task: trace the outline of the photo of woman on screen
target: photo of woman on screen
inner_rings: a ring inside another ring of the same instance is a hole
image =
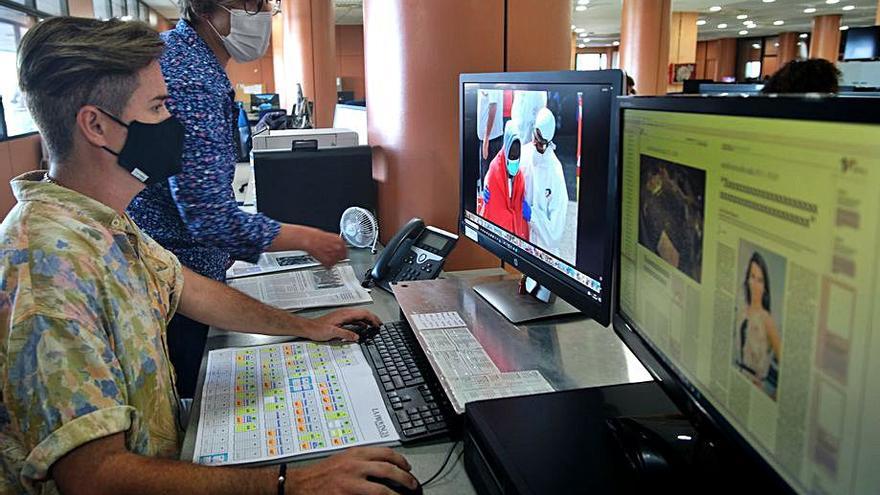
[[[781,350],[781,338],[779,329],[771,311],[770,271],[764,257],[754,250],[747,264],[743,283],[744,303],[742,307],[735,337],[736,365],[753,383],[775,400],[776,398]]]

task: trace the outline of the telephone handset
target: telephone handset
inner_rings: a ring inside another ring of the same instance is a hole
[[[363,284],[366,288],[372,283],[390,292],[392,283],[402,281],[435,279],[439,274],[446,258],[455,246],[459,236],[435,227],[428,226],[419,218],[413,218],[397,232],[382,252],[373,268],[365,275]]]

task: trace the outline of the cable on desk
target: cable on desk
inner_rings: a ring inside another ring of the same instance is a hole
[[[429,484],[439,477],[447,465],[454,451],[461,441],[457,440],[452,446],[449,451],[443,463],[440,467],[435,474],[422,484],[423,487]]]

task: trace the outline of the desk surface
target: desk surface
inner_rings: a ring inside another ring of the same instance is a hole
[[[544,354],[535,364],[557,389],[628,383],[650,380],[650,375],[613,332],[586,318],[567,318],[560,320],[543,321],[517,327],[518,334],[504,336],[500,350],[521,349],[525,346],[537,345]],[[200,399],[206,368],[208,351],[215,349],[282,342],[290,338],[235,333],[212,328],[209,334],[203,358],[194,402],[182,448],[181,459],[192,460],[200,408]],[[422,445],[394,448],[408,459],[417,478],[424,481],[436,472],[454,443],[454,439],[446,439]],[[475,493],[459,458],[444,470],[445,474],[424,489],[427,493],[446,494],[468,494]],[[366,306],[384,321],[402,320],[398,304],[392,295],[380,289],[373,289],[373,303]],[[508,275],[500,269],[447,272],[445,276],[470,280],[488,276],[500,279]],[[356,274],[365,273],[375,258],[366,250],[352,250],[349,255]],[[496,357],[483,338],[490,326],[481,324],[478,337],[495,361]],[[329,311],[325,309],[299,313],[305,316],[318,316]],[[290,462],[291,467],[306,465],[318,460]],[[457,459],[463,447],[458,445],[452,459]],[[518,361],[519,366],[528,365]]]

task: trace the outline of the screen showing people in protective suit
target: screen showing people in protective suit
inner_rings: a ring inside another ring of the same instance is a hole
[[[608,145],[610,108],[613,96],[611,87],[606,85],[561,84],[539,85],[537,84],[465,84],[463,135],[464,210],[466,218],[482,224],[482,232],[495,230],[504,240],[599,292],[604,254],[605,230],[603,221],[608,188]]]

